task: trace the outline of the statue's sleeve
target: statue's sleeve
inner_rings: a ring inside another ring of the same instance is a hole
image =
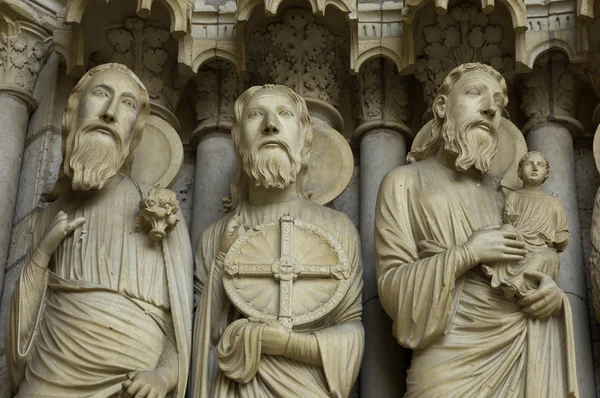
[[[36,250],[46,227],[46,222],[52,210],[48,209],[40,215],[33,228],[31,243],[26,263],[23,267],[7,309],[7,315],[5,329],[6,356],[12,388],[16,392],[24,376],[25,369],[29,359],[30,349],[35,336],[35,331],[43,310],[43,301],[46,292],[48,273],[45,266],[50,260],[46,255]]]
[[[557,217],[556,215],[557,226],[555,234],[553,241],[555,249],[559,252],[565,251],[569,241],[569,232],[568,228],[567,219],[564,208],[561,202],[557,200]]]
[[[452,295],[456,279],[475,264],[473,257],[467,249],[461,246],[445,247],[440,243],[428,242],[430,247],[437,245],[437,250],[433,250],[424,258],[419,258],[419,251],[413,227],[422,223],[421,230],[428,230],[434,238],[453,226],[444,224],[448,218],[412,211],[412,207],[419,206],[418,179],[405,176],[400,168],[388,173],[381,184],[378,197],[375,220],[375,255],[379,297],[383,307],[393,321],[393,332],[399,343],[408,348],[425,348],[442,336],[446,327],[451,320]]]
[[[344,238],[340,243],[347,249],[348,259],[352,272],[350,285],[347,293],[335,310],[330,313],[332,326],[314,332],[317,339],[324,372],[328,383],[330,396],[341,397],[349,396],[354,382],[358,375],[362,361],[364,346],[364,329],[361,321],[362,307],[363,267],[360,246],[360,239],[355,227],[347,217],[343,216],[345,222],[340,224],[345,226]]]

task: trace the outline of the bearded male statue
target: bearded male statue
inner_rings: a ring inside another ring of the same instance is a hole
[[[6,327],[6,355],[12,388],[18,397],[183,397],[185,393],[191,337],[192,285],[192,254],[185,222],[179,222],[165,239],[166,251],[160,243],[151,241],[145,233],[135,231],[141,195],[152,188],[136,182],[129,177],[135,149],[140,141],[149,113],[149,95],[137,76],[122,64],[105,64],[92,69],[83,76],[70,95],[63,119],[63,160],[59,179],[53,192],[55,199],[40,215],[34,228],[30,256],[22,271],[9,304]]]
[[[195,291],[200,295],[195,322],[191,385],[193,398],[276,397],[348,397],[359,371],[364,343],[364,331],[360,320],[361,314],[362,265],[357,230],[346,215],[310,201],[305,189],[313,132],[305,101],[291,89],[279,85],[253,86],[236,100],[232,135],[239,166],[238,173],[232,185],[232,211],[203,231],[196,247]]]
[[[433,102],[434,119],[431,133],[421,145],[414,146],[408,156],[412,164],[394,169],[384,178],[379,191],[375,223],[375,247],[379,297],[385,310],[393,320],[393,333],[401,345],[413,349],[412,361],[407,377],[407,397],[529,397],[578,397],[572,336],[572,322],[566,296],[550,276],[540,272],[530,275],[537,278],[537,287],[523,297],[505,295],[501,287],[492,287],[491,279],[480,266],[521,261],[528,252],[510,224],[502,226],[504,202],[499,182],[489,176],[504,122],[501,115],[508,102],[506,84],[503,76],[488,65],[474,63],[460,65],[446,77]]]

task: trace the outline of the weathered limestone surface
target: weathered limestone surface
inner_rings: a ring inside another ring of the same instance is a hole
[[[167,0],[163,1],[5,0],[0,6],[0,121],[3,133],[0,148],[0,181],[13,189],[0,189],[0,200],[11,209],[0,214],[0,353],[4,353],[4,329],[6,308],[25,258],[34,224],[47,204],[39,199],[57,180],[61,158],[61,121],[67,98],[77,78],[98,63],[114,60],[132,67],[150,91],[151,113],[172,125],[184,144],[183,164],[172,188],[176,193],[194,246],[203,228],[226,214],[221,198],[230,195],[230,184],[237,171],[230,132],[235,98],[252,84],[281,83],[296,89],[307,101],[312,116],[324,124],[318,128],[340,131],[352,146],[355,166],[340,185],[350,179],[345,190],[327,206],[345,213],[360,230],[365,267],[364,322],[367,337],[361,388],[363,398],[375,387],[382,398],[395,397],[405,378],[390,369],[407,364],[380,364],[392,358],[384,344],[397,346],[377,297],[372,297],[372,213],[377,187],[386,168],[399,165],[412,142],[411,131],[418,132],[431,117],[431,100],[447,72],[461,63],[478,61],[492,65],[506,77],[510,101],[506,113],[534,147],[539,145],[552,164],[552,177],[543,189],[556,195],[566,204],[572,241],[562,258],[559,285],[567,291],[574,312],[581,397],[600,395],[600,324],[592,317],[589,273],[590,229],[595,196],[600,183],[591,148],[600,112],[600,1],[472,1],[420,0],[388,1],[314,0],[302,1],[260,0]],[[0,356],[0,397],[9,396],[4,354]],[[535,132],[550,125],[549,135]],[[410,351],[396,356],[408,359]]]

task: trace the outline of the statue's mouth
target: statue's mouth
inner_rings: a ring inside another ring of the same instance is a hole
[[[267,148],[284,147],[284,145],[281,141],[277,140],[267,140],[260,144],[259,149],[262,148],[266,147]]]

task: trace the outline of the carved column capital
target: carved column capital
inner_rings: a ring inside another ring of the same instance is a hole
[[[195,94],[193,97],[197,125],[196,129],[192,132],[191,140],[195,147],[200,139],[208,133],[215,132],[230,133],[234,117],[234,102],[241,93],[238,74],[234,66],[228,62],[222,61],[212,61],[200,70],[199,70],[195,80],[196,86]]]
[[[582,75],[583,71],[580,67],[570,65],[568,59],[562,54],[553,53],[540,57],[539,61],[535,66],[532,73],[523,77],[521,109],[528,120],[522,130],[525,134],[534,126],[548,121],[560,123],[566,127],[574,134],[579,134],[583,132],[583,124],[577,120],[577,108],[581,91],[581,78],[577,75]]]
[[[404,135],[407,139],[413,136],[410,126],[412,119],[412,108],[410,101],[412,90],[412,77],[398,75],[395,65],[382,58],[375,58],[365,63],[361,69],[358,79],[358,87],[357,104],[355,112],[358,126],[354,133],[354,139],[359,139],[366,133],[377,128],[384,128],[392,130]]]
[[[0,93],[6,93],[17,97],[26,103],[30,112],[37,107],[37,102],[32,95],[38,75],[50,52],[51,42],[51,37],[48,32],[32,23],[13,19],[5,14],[0,14],[0,18],[4,23],[0,31]]]

